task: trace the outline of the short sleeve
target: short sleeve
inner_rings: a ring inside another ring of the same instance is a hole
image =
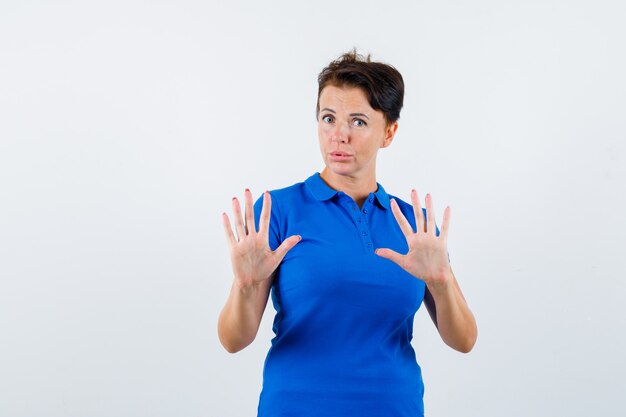
[[[269,245],[272,251],[276,250],[282,242],[279,231],[279,215],[278,217],[279,210],[277,206],[277,202],[274,196],[270,193],[272,200],[272,207],[270,217],[270,222],[269,231],[268,235]],[[260,216],[263,204],[263,195],[261,195],[256,201],[254,205],[254,215],[256,228],[257,232],[259,229]]]

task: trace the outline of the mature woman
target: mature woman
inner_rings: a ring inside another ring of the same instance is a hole
[[[427,193],[423,211],[416,190],[411,191],[411,205],[391,195],[376,181],[376,159],[378,151],[391,145],[398,127],[398,119],[403,102],[404,86],[400,73],[391,66],[370,60],[352,52],[339,57],[320,73],[317,109],[319,143],[325,167],[304,181],[282,189],[264,193],[254,206],[251,191],[245,190],[243,215],[238,199],[233,199],[235,235],[227,214],[223,214],[224,227],[229,242],[234,279],[231,291],[219,319],[218,330],[221,342],[230,353],[247,347],[255,338],[270,292],[276,312],[273,329],[275,333],[265,364],[258,416],[410,416],[423,416],[423,382],[411,343],[414,316],[423,301],[444,342],[457,351],[469,352],[477,339],[477,326],[449,264],[447,248],[450,208],[445,208],[440,232],[436,228],[432,199]]]

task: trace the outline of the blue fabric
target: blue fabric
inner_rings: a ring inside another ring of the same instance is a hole
[[[316,173],[303,182],[279,190],[271,191],[272,203],[269,238],[270,248],[275,249],[290,235],[301,235],[302,239],[286,256],[279,267],[272,287],[271,296],[276,312],[273,327],[275,335],[265,361],[263,376],[263,385],[258,408],[258,417],[306,416],[413,417],[423,416],[423,384],[420,370],[411,344],[414,315],[424,300],[425,285],[392,262],[377,256],[373,251],[377,248],[387,247],[404,254],[408,249],[406,241],[391,211],[390,197],[379,183],[376,193],[371,193],[361,208],[346,193],[334,191]],[[415,231],[415,221],[412,206],[393,196],[396,200]],[[257,228],[263,202],[261,198],[254,204]]]

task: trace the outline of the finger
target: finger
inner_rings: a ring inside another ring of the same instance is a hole
[[[449,227],[451,215],[451,210],[450,206],[447,206],[445,210],[444,209],[442,224],[440,231],[440,237],[447,241],[447,238]]]
[[[279,264],[287,253],[290,250],[298,243],[303,239],[298,235],[294,235],[284,240],[280,246],[273,252],[277,258]]]
[[[247,187],[244,193],[245,203],[245,228],[246,234],[256,234],[256,230],[254,216],[253,203],[253,199],[251,191]]]
[[[265,191],[263,195],[263,201],[262,208],[259,220],[259,234],[267,239],[267,236],[269,231],[269,227],[271,211],[271,196],[269,192]]]
[[[395,199],[391,199],[392,212],[405,237],[410,236],[414,232],[410,224],[401,211]]]
[[[381,257],[392,261],[400,266],[404,265],[403,264],[403,260],[404,256],[397,252],[387,248],[378,248],[380,249],[376,249],[375,254]]]
[[[417,231],[425,232],[424,217],[423,211],[420,203],[419,198],[417,191],[413,188],[411,195],[412,202],[414,213]]]
[[[232,249],[237,242],[231,227],[230,221],[227,214],[224,212],[222,215],[223,224],[228,243],[230,248]]]
[[[233,197],[232,203],[234,215],[234,220],[235,228],[237,235],[237,239],[240,240],[245,236],[244,225],[242,217],[241,209],[239,201],[237,197]]]
[[[429,233],[436,234],[435,216],[434,212],[433,207],[432,197],[428,193],[425,198],[426,206],[426,219],[427,223],[426,232]]]

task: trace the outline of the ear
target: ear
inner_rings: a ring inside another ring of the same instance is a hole
[[[385,137],[381,147],[382,148],[388,147],[392,142],[393,140],[398,127],[398,123],[399,122],[395,121],[393,122],[388,124],[385,129]]]

